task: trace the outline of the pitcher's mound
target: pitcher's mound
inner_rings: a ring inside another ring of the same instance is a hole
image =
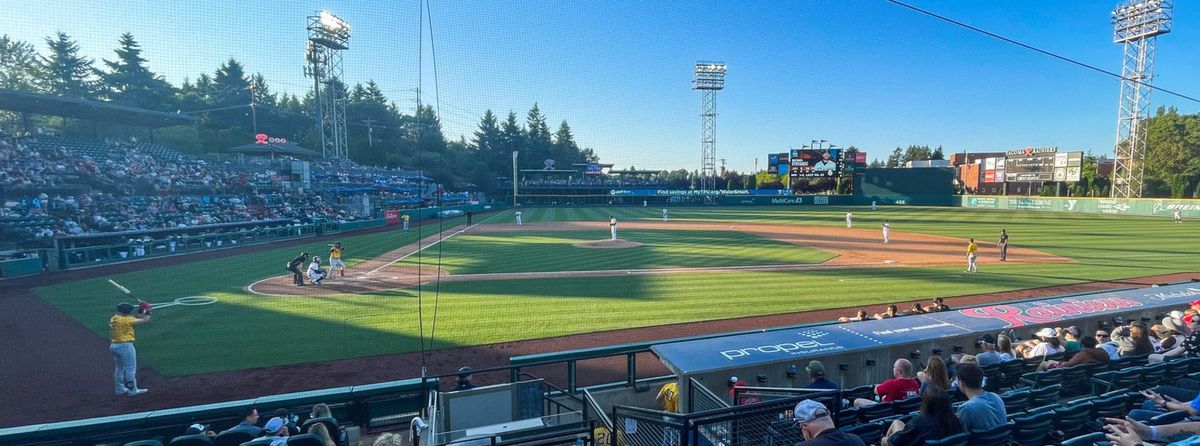
[[[608,240],[592,241],[576,243],[573,246],[581,248],[632,248],[641,246],[642,244],[638,242],[631,241],[620,239],[615,240]]]

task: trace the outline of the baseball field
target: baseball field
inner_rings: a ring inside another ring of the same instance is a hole
[[[107,321],[116,303],[127,299],[105,281],[110,277],[132,290],[138,297],[160,305],[150,323],[138,327],[138,363],[166,378],[273,366],[419,351],[422,338],[433,349],[498,343],[627,328],[837,308],[879,310],[889,303],[1094,281],[1200,271],[1195,222],[1173,223],[1171,219],[916,207],[854,208],[699,207],[670,209],[670,221],[663,222],[659,208],[524,208],[524,226],[515,225],[511,210],[477,217],[471,227],[461,216],[407,231],[394,230],[341,238],[349,271],[317,287],[293,287],[283,264],[302,250],[325,256],[331,239],[285,248],[265,247],[212,259],[156,267],[36,288],[34,292],[102,340],[107,337]],[[971,236],[980,240],[980,273],[964,273],[966,243]],[[1011,235],[1010,262],[1000,263],[995,243],[1002,228]],[[617,217],[620,243],[609,243],[608,216]],[[885,218],[891,221],[891,243],[883,245],[879,228]],[[854,212],[854,229],[845,228],[845,211]],[[176,298],[194,300],[205,305],[177,305]]]

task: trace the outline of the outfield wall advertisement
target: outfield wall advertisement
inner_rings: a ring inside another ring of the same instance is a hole
[[[1029,210],[1077,213],[1172,217],[1177,208],[1184,218],[1200,218],[1200,200],[1166,199],[1157,199],[1151,198],[1139,199],[1086,198],[1052,197],[976,196],[958,196],[959,206],[966,208]]]

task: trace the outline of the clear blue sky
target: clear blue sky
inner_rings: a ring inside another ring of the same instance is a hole
[[[717,147],[730,169],[749,170],[756,159],[821,137],[843,146],[856,145],[878,159],[900,144],[943,145],[948,152],[1002,150],[1034,145],[1109,153],[1114,140],[1118,81],[917,14],[880,0],[721,2],[558,1],[470,2],[431,2],[443,120],[448,136],[471,135],[484,109],[524,114],[535,101],[554,124],[568,119],[580,143],[621,168],[698,168],[700,94],[689,89],[693,65],[700,58],[728,63],[727,89],[717,94]],[[345,74],[350,84],[374,78],[403,109],[413,108],[418,71],[417,0],[373,2],[328,1],[59,1],[0,0],[0,32],[45,48],[43,38],[60,29],[78,39],[86,56],[111,58],[120,33],[131,31],[143,46],[151,67],[174,83],[211,71],[231,55],[253,72],[262,72],[275,91],[302,92],[309,82],[302,76],[306,16],[319,9],[332,11],[352,24],[351,50],[346,53]],[[912,0],[915,5],[1115,71],[1121,66],[1120,46],[1111,43],[1109,12],[1116,2],[1089,0],[1036,1]],[[1157,85],[1200,96],[1200,3],[1177,1],[1174,32],[1159,39]],[[1154,105],[1174,105],[1187,114],[1200,111],[1196,104],[1155,92]],[[434,99],[429,42],[425,37],[425,100]]]

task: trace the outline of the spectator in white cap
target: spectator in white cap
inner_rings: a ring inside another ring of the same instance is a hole
[[[267,422],[263,429],[263,434],[261,438],[271,438],[270,446],[282,446],[286,445],[289,432],[287,425],[287,421],[280,417],[274,417]]]
[[[823,404],[812,400],[803,400],[796,405],[793,412],[794,427],[798,428],[805,441],[802,443],[806,446],[866,446],[860,437],[840,431],[836,428],[829,411]]]
[[[1044,328],[1035,333],[1036,339],[1035,343],[1026,355],[1026,358],[1030,358],[1043,357],[1049,355],[1060,353],[1065,351],[1058,336],[1057,331],[1052,328]]]

